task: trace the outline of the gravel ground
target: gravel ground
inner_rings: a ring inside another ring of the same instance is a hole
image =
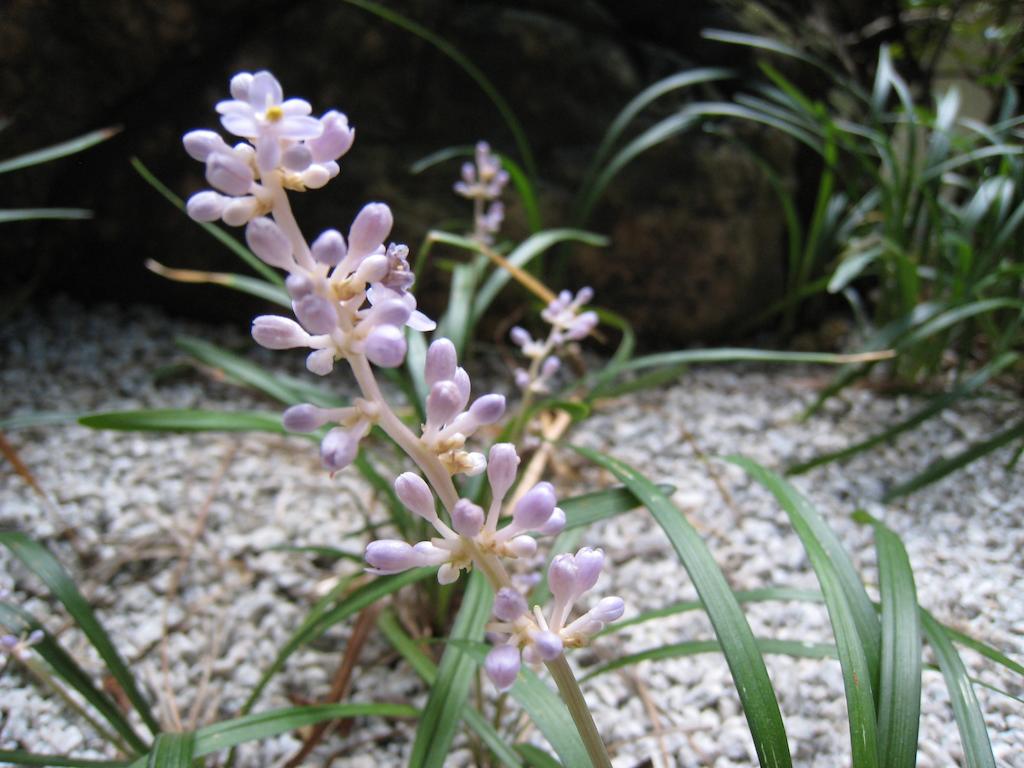
[[[254,434],[151,435],[103,432],[65,425],[8,431],[7,439],[54,503],[44,505],[6,461],[0,470],[0,527],[24,530],[47,543],[76,578],[167,724],[191,727],[230,717],[312,603],[339,575],[356,570],[353,562],[328,563],[277,545],[327,545],[359,551],[363,521],[382,517],[372,492],[352,470],[329,479],[305,440]],[[828,372],[811,368],[712,367],[694,370],[673,387],[611,402],[571,437],[578,443],[605,450],[676,488],[675,501],[703,535],[734,589],[817,586],[803,549],[772,498],[736,468],[704,457],[743,453],[773,469],[855,440],[912,412],[915,400],[856,391],[804,424],[796,419]],[[835,529],[871,585],[877,577],[871,532],[849,519],[861,504],[903,537],[915,572],[920,600],[939,620],[1024,658],[1024,474],[1005,470],[1008,449],[886,508],[873,502],[886,486],[994,431],[1021,408],[1019,402],[988,400],[958,407],[893,445],[794,479]],[[193,327],[147,310],[90,310],[58,301],[46,313],[26,314],[4,325],[1,344],[2,417],[42,410],[71,412],[145,407],[276,408],[271,404],[193,370],[167,366],[178,358],[172,338],[186,332],[249,352],[243,331]],[[626,673],[596,677],[585,690],[617,766],[755,766],[753,747],[724,661],[712,654],[640,664]],[[782,705],[796,766],[849,765],[849,740],[839,663],[771,656],[766,659]],[[593,528],[586,541],[605,547],[613,564],[596,589],[626,598],[627,616],[696,595],[658,527],[638,511]],[[0,749],[22,748],[109,758],[91,728],[31,684],[20,665],[11,662],[0,671]],[[413,724],[370,719],[325,740],[305,764],[355,767],[405,764]],[[297,654],[261,696],[260,709],[317,699],[325,694],[351,629],[342,626]],[[631,627],[571,657],[581,672],[602,660],[668,643],[712,637],[704,615],[692,612]],[[963,765],[962,749],[941,675],[925,671],[918,763],[923,768]],[[350,699],[424,702],[424,689],[372,634],[354,678]],[[89,668],[98,669],[97,659],[34,577],[2,551],[0,586],[14,589],[14,600],[48,624],[68,650]],[[816,603],[768,602],[746,607],[757,635],[828,642],[827,615]],[[999,766],[1024,766],[1024,710],[1018,702],[976,685]],[[555,460],[556,484],[565,491],[608,486],[611,478],[567,454]],[[241,751],[239,766],[282,765],[301,743],[288,734]],[[965,662],[975,677],[1022,696],[1022,681],[966,650]],[[278,366],[296,365],[298,356],[249,354]],[[450,765],[470,764],[469,751],[460,739]]]

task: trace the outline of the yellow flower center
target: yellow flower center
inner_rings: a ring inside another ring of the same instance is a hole
[[[268,108],[265,113],[266,119],[270,122],[276,122],[282,119],[284,115],[282,108],[277,105],[275,105]]]

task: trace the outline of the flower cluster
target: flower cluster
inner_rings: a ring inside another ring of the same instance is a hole
[[[550,391],[550,382],[560,368],[561,363],[557,355],[568,342],[580,340],[590,334],[599,322],[595,311],[580,311],[593,297],[593,289],[584,286],[574,295],[565,289],[541,311],[541,317],[552,326],[545,340],[534,339],[524,328],[518,326],[511,328],[510,337],[530,362],[530,369],[518,368],[514,373],[516,385],[525,392],[544,394]]]
[[[425,360],[424,377],[429,390],[425,403],[426,421],[422,428],[421,441],[426,448],[437,457],[451,474],[464,473],[471,476],[482,473],[487,464],[482,453],[464,451],[465,440],[474,434],[481,426],[497,422],[505,412],[505,396],[491,393],[479,397],[469,406],[471,383],[468,374],[457,362],[456,348],[450,340],[442,338],[433,342],[428,349]]]
[[[41,629],[35,629],[26,635],[20,636],[9,634],[0,635],[0,652],[7,654],[20,660],[24,660],[28,658],[31,647],[42,641],[45,635]]]
[[[187,201],[187,211],[192,218],[201,221],[222,220],[231,226],[240,226],[271,211],[274,206],[276,190],[281,187],[297,191],[322,187],[340,171],[337,160],[351,148],[355,134],[344,114],[332,110],[317,118],[311,117],[312,107],[306,100],[294,98],[284,99],[281,85],[268,71],[236,74],[230,81],[231,98],[215,105],[223,126],[229,133],[247,140],[230,147],[216,131],[192,130],[183,139],[186,150],[192,157],[206,165],[206,179],[214,189],[198,192]]]
[[[488,625],[487,630],[499,641],[486,657],[485,672],[500,690],[507,690],[514,682],[522,661],[537,664],[555,659],[565,648],[580,647],[609,623],[621,617],[624,611],[624,601],[618,597],[606,597],[574,621],[568,622],[569,615],[576,602],[596,584],[605,560],[603,550],[585,547],[575,554],[563,553],[553,559],[548,570],[548,585],[554,599],[546,618],[538,605],[530,614],[525,597],[511,586],[499,590],[494,601],[493,614],[497,621]]]
[[[465,162],[461,169],[461,180],[454,184],[455,193],[474,201],[474,228],[472,236],[484,244],[491,244],[504,219],[504,206],[499,198],[509,179],[509,175],[501,166],[501,159],[492,152],[488,143],[481,141],[475,147],[475,163]]]

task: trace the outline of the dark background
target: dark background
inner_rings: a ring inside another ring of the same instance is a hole
[[[13,123],[0,136],[0,158],[34,149],[110,124],[123,128],[116,138],[75,157],[4,176],[0,207],[81,206],[96,211],[88,222],[31,222],[3,225],[3,297],[9,311],[21,301],[44,302],[59,292],[85,302],[151,303],[178,315],[215,320],[244,318],[260,306],[254,300],[213,287],[173,285],[142,266],[149,257],[174,267],[244,271],[234,257],[154,192],[128,165],[135,155],[182,198],[204,187],[203,167],[184,154],[179,137],[190,128],[219,128],[212,106],[227,95],[227,80],[235,71],[269,69],[282,81],[286,95],[307,98],[317,114],[336,107],[357,127],[357,139],[337,178],[321,191],[292,196],[300,223],[309,237],[330,225],[345,231],[355,212],[368,200],[386,200],[396,213],[395,237],[415,249],[428,227],[442,223],[461,231],[467,203],[451,193],[456,161],[413,177],[409,164],[440,148],[488,139],[498,150],[515,154],[513,139],[494,106],[461,68],[418,37],[342,0],[140,1],[7,0],[0,10],[0,109]],[[726,97],[757,71],[746,50],[701,39],[703,27],[758,30],[768,9],[794,33],[853,40],[844,49],[848,68],[868,77],[880,41],[905,33],[896,25],[850,39],[883,12],[878,3],[601,2],[470,2],[419,0],[387,4],[452,43],[490,77],[518,115],[536,154],[545,227],[567,225],[571,198],[606,127],[628,99],[659,78],[693,66],[728,65],[741,76],[717,90],[691,91],[702,98]],[[780,295],[784,265],[784,231],[775,196],[753,162],[719,138],[697,130],[684,134],[645,154],[616,178],[587,227],[612,237],[610,248],[563,251],[567,268],[556,288],[593,284],[599,301],[634,320],[648,347],[731,338],[748,318]],[[740,129],[799,188],[817,176],[816,163],[770,131]],[[521,211],[509,193],[510,210],[505,233],[516,240],[528,234]],[[645,114],[637,128],[644,128],[680,105],[670,97]],[[444,295],[439,276],[422,287],[428,308]]]

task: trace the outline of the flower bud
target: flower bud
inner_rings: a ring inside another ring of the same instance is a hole
[[[591,301],[594,295],[594,290],[589,285],[584,287],[580,288],[576,295],[575,302],[576,306],[581,307],[585,305]]]
[[[291,273],[285,280],[285,287],[290,297],[294,300],[300,299],[312,293],[314,288],[312,281],[305,275],[298,273]]]
[[[214,151],[227,151],[228,147],[221,136],[214,131],[206,130],[194,130],[184,134],[183,143],[186,152],[194,159],[204,163]]]
[[[388,325],[381,325],[372,329],[364,343],[364,354],[374,364],[384,368],[395,368],[402,364],[406,351],[406,341],[402,330],[394,326]]]
[[[344,258],[347,252],[345,241],[341,233],[334,229],[328,229],[321,233],[312,244],[311,251],[314,258],[317,262],[333,267],[338,265]]]
[[[452,380],[455,384],[460,394],[459,411],[464,410],[469,401],[471,390],[471,381],[469,376],[463,367],[457,367],[454,376]]]
[[[513,343],[520,347],[524,347],[532,342],[533,340],[530,334],[523,328],[515,325],[510,332],[510,337]]]
[[[547,536],[553,536],[562,532],[567,522],[565,513],[561,508],[555,507],[549,519],[538,529],[536,529],[539,534]]]
[[[563,652],[563,642],[560,636],[548,630],[544,630],[533,634],[531,638],[532,644],[541,660],[546,661],[551,661],[558,657]]]
[[[281,162],[284,167],[288,170],[299,173],[306,170],[312,163],[312,155],[308,147],[302,143],[296,143],[289,147],[282,153]]]
[[[500,620],[508,622],[514,621],[527,612],[528,608],[527,602],[523,595],[515,589],[510,587],[503,587],[496,593],[493,605],[493,615]]]
[[[519,649],[512,645],[504,645],[492,649],[485,658],[484,669],[486,674],[499,691],[503,692],[509,690],[514,684],[521,665]]]
[[[292,406],[284,412],[282,420],[285,429],[292,432],[312,432],[327,423],[330,419],[330,413],[326,410],[307,403]]]
[[[499,394],[487,394],[476,399],[470,407],[469,412],[478,424],[491,424],[497,422],[504,414],[506,402],[504,396]]]
[[[533,556],[537,550],[537,542],[533,537],[524,534],[512,538],[507,545],[508,550],[512,557],[525,559]]]
[[[451,381],[443,380],[435,383],[431,388],[426,401],[426,412],[428,423],[435,426],[439,426],[451,422],[460,411],[460,394],[456,385]]]
[[[595,607],[588,611],[587,615],[593,619],[601,622],[605,624],[618,620],[623,615],[625,606],[623,599],[616,596],[610,596],[601,599]]]
[[[457,366],[457,353],[454,345],[448,338],[439,338],[430,344],[426,354],[424,369],[425,380],[429,387],[440,381],[453,379]]]
[[[451,514],[452,524],[457,533],[468,538],[472,538],[479,534],[483,526],[484,520],[484,513],[481,507],[465,499],[459,499],[453,508]]]
[[[239,196],[247,194],[252,186],[254,179],[252,170],[246,162],[230,152],[224,151],[216,151],[208,156],[206,163],[206,179],[214,188],[228,195]]]
[[[193,220],[201,222],[209,222],[217,220],[222,216],[228,198],[214,191],[206,190],[192,195],[186,203],[186,212]]]
[[[487,466],[486,459],[482,453],[476,452],[463,453],[462,459],[465,463],[465,468],[461,469],[461,473],[471,477],[476,476],[484,472]]]
[[[295,265],[292,255],[292,246],[282,229],[269,217],[264,216],[251,220],[246,228],[246,241],[253,252],[267,264],[285,269],[293,269]]]
[[[517,387],[522,390],[528,389],[531,385],[531,378],[528,372],[525,369],[519,368],[514,371],[514,381]]]
[[[361,436],[361,430],[346,429],[339,427],[335,427],[327,433],[321,444],[321,457],[324,467],[333,473],[350,465],[354,460],[358,451],[359,440]]]
[[[269,349],[287,349],[308,346],[310,341],[310,335],[293,320],[279,316],[263,315],[254,319],[252,327],[252,335],[257,343]]]
[[[405,472],[398,476],[394,482],[394,489],[399,498],[406,507],[415,514],[429,522],[438,520],[433,496],[427,483],[419,476],[411,472]]]
[[[227,198],[227,202],[224,208],[222,216],[225,223],[230,226],[242,226],[254,218],[259,214],[260,202],[253,196],[244,196],[233,198]]]
[[[314,160],[319,163],[333,161],[345,154],[350,148],[354,140],[355,130],[349,126],[347,118],[344,114],[332,110],[321,116],[320,121],[323,127],[321,135],[306,142],[312,152]]]
[[[593,588],[599,578],[605,557],[602,549],[585,547],[578,550],[575,556],[575,561],[577,568],[577,595],[581,594]]]
[[[541,377],[545,379],[549,378],[555,375],[560,368],[561,364],[558,358],[553,356],[549,356],[542,365],[541,370]]]
[[[325,186],[333,176],[326,167],[318,164],[313,164],[301,172],[300,178],[304,186],[310,189],[319,189]]]
[[[402,572],[411,568],[418,567],[421,563],[421,558],[411,545],[401,540],[384,539],[370,542],[367,546],[364,554],[365,559],[374,569],[383,574]]]
[[[253,75],[248,72],[242,72],[233,76],[230,81],[229,90],[233,98],[242,101],[248,101],[250,90],[253,80]]]
[[[372,313],[373,323],[378,324],[390,325],[398,327],[404,326],[408,320],[411,314],[411,310],[407,304],[401,299],[396,298],[394,299],[389,299],[378,304],[374,305]]]
[[[513,523],[518,529],[523,531],[536,530],[543,526],[551,516],[555,507],[557,500],[549,483],[538,483],[519,499],[513,510]]]
[[[311,334],[327,334],[337,326],[337,315],[331,301],[314,293],[310,293],[291,303],[296,316],[300,322]]]
[[[575,591],[577,570],[573,556],[567,553],[562,553],[553,558],[548,570],[548,582],[550,590],[555,599],[561,602],[568,602],[572,597]]]
[[[316,350],[308,355],[306,361],[306,366],[309,371],[317,375],[324,376],[328,374],[333,370],[334,360],[334,349],[326,348]]]
[[[450,562],[446,562],[439,567],[437,574],[438,584],[443,585],[452,584],[458,580],[460,569],[455,566]]]
[[[360,264],[355,274],[357,279],[365,283],[378,283],[386,277],[389,267],[388,259],[384,253],[373,253],[365,258]],[[352,241],[350,239],[350,253],[358,253],[352,245]]]
[[[573,340],[579,340],[585,338],[598,325],[598,317],[596,313],[592,311],[588,311],[581,314],[573,320],[566,332],[566,338]]]
[[[493,499],[502,499],[515,481],[517,468],[520,461],[513,443],[499,443],[492,446],[489,453],[489,461],[487,471]]]
[[[368,203],[358,214],[351,227],[348,240],[349,250],[354,253],[361,255],[367,255],[383,244],[391,230],[393,223],[393,218],[389,207],[383,203]]]

